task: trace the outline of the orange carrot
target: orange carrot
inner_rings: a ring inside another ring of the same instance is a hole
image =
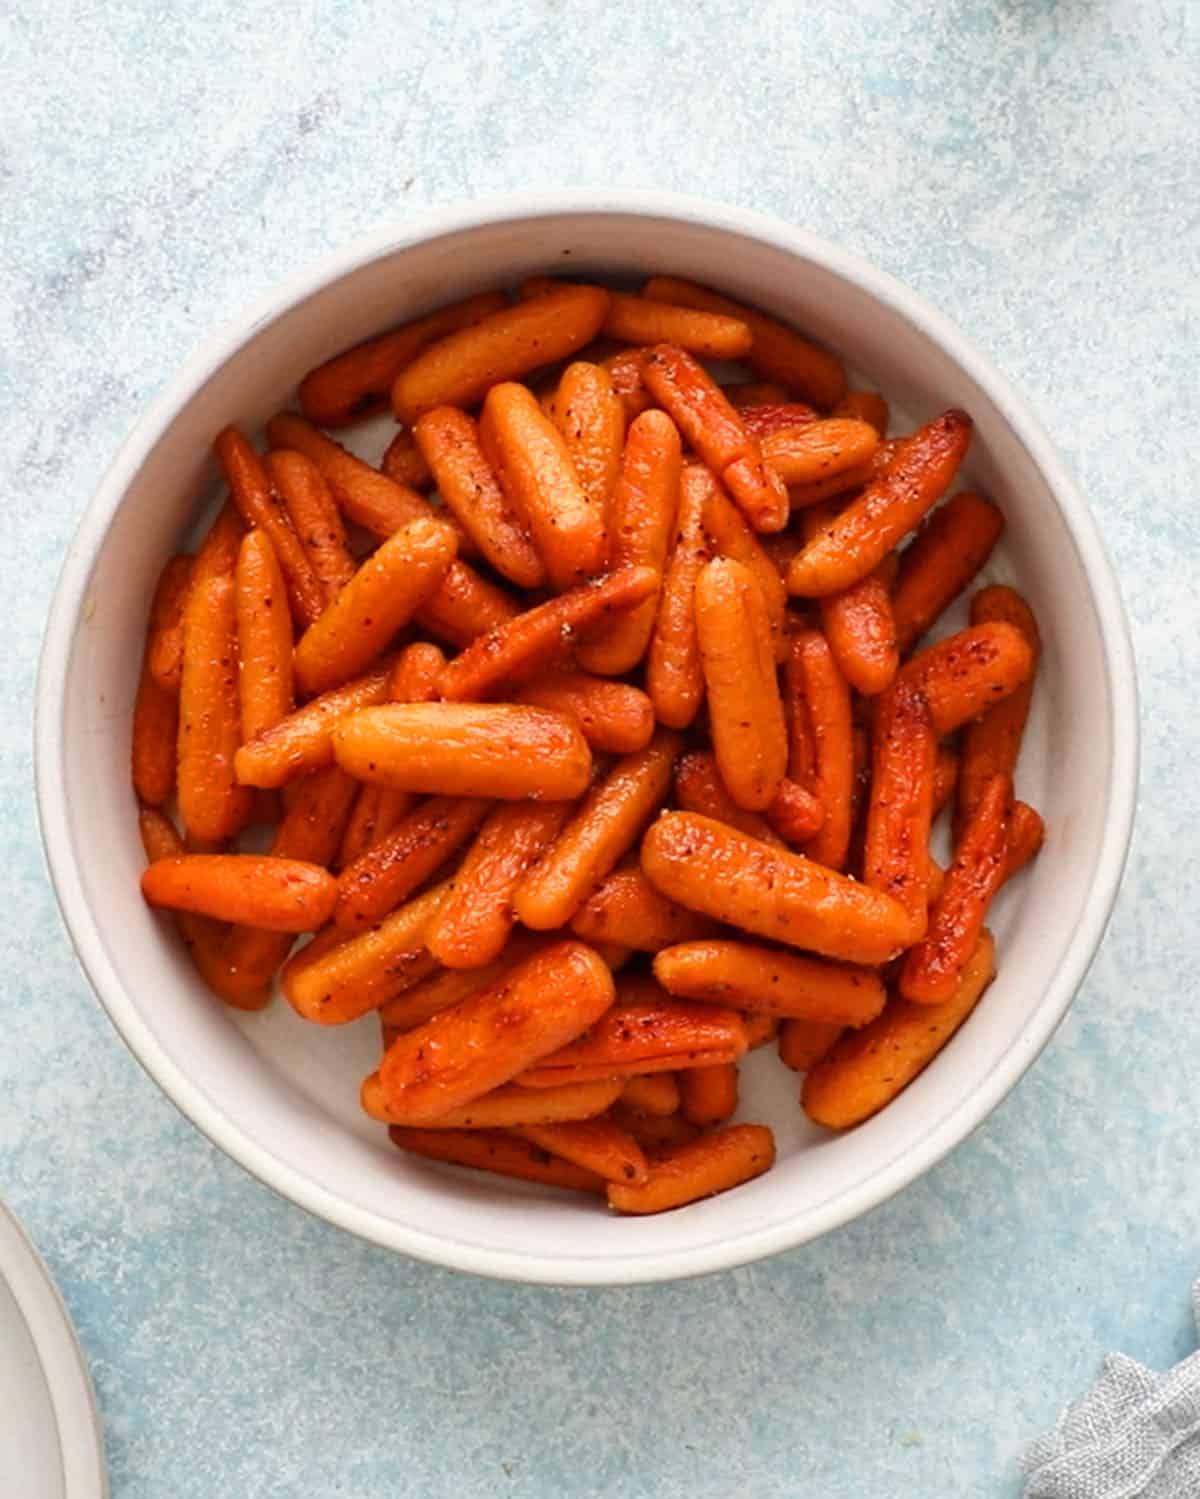
[[[501,1131],[481,1130],[457,1130],[392,1126],[388,1131],[392,1143],[409,1154],[558,1188],[596,1194],[604,1193],[606,1184],[604,1178],[549,1153],[529,1141]]]
[[[702,1132],[677,1112],[667,1116],[644,1115],[635,1113],[618,1101],[610,1113],[615,1122],[628,1131],[645,1151],[658,1155],[668,1148],[699,1139]],[[643,1080],[650,1081],[667,1074],[649,1075]],[[628,1082],[632,1083],[643,1079],[631,1078]]]
[[[571,928],[578,936],[594,945],[612,941],[637,951],[656,952],[662,948],[708,936],[714,929],[712,923],[666,898],[649,884],[637,864],[615,868],[577,910],[571,922]]]
[[[243,538],[235,573],[235,596],[240,667],[238,677],[242,741],[274,726],[293,710],[292,626],[283,577],[271,543],[265,532],[255,529]]]
[[[811,841],[820,831],[824,821],[824,809],[818,797],[803,786],[785,777],[767,810],[766,816],[773,832],[790,845],[802,845]]]
[[[647,1180],[649,1169],[641,1147],[633,1136],[609,1119],[590,1118],[585,1120],[518,1127],[514,1133],[564,1160],[596,1173],[609,1182],[636,1183]]]
[[[1014,626],[1002,621],[971,626],[922,650],[904,666],[898,680],[908,680],[918,687],[928,703],[936,735],[945,736],[1013,693],[1029,679],[1034,665],[1033,651],[1024,635]]]
[[[754,533],[711,473],[705,469],[707,483],[703,504],[703,524],[709,552],[714,557],[724,557],[740,563],[752,573],[760,589],[770,625],[772,649],[776,660],[783,660],[787,655],[786,618],[787,597],[782,579],[763,543]]]
[[[817,795],[825,814],[820,831],[806,850],[811,858],[834,869],[844,868],[848,851],[852,821],[852,793],[854,781],[853,741],[849,689],[835,662],[827,641],[818,631],[803,631],[793,639],[797,674],[803,683],[805,711],[813,748],[814,762],[811,790]]]
[[[404,428],[397,432],[386,449],[380,463],[380,469],[388,477],[398,483],[423,493],[435,488],[435,479],[431,468],[422,450],[416,441],[414,431]]]
[[[425,631],[457,649],[465,649],[479,638],[509,622],[520,614],[519,606],[511,595],[484,578],[472,568],[457,560],[451,563],[438,589],[417,614],[417,622]]]
[[[840,1025],[862,1026],[881,1012],[886,996],[882,982],[874,970],[850,964],[835,964],[739,941],[710,940],[686,943],[663,950],[654,959],[654,974],[659,983],[670,993],[686,999],[707,1001],[743,1010]]]
[[[627,1214],[648,1214],[670,1210],[733,1188],[766,1172],[775,1161],[775,1144],[770,1128],[758,1125],[737,1125],[718,1130],[690,1143],[670,1147],[655,1156],[648,1180],[643,1185],[608,1184],[607,1194],[610,1207]]]
[[[509,939],[500,955],[491,961],[474,969],[455,969],[436,967],[426,976],[404,991],[387,1000],[380,1008],[380,1021],[397,1033],[412,1030],[437,1014],[469,997],[492,987],[511,970],[536,953],[543,951],[561,938],[559,934],[536,934],[517,930]],[[436,914],[428,924],[426,937],[432,937],[437,920]],[[452,898],[455,882],[447,883],[447,899]]]
[[[620,1079],[605,1079],[581,1084],[569,1084],[557,1089],[531,1090],[512,1085],[504,1085],[432,1121],[429,1127],[443,1129],[499,1129],[524,1131],[524,1127],[555,1126],[568,1122],[589,1120],[604,1112],[622,1092]],[[378,1071],[365,1078],[360,1091],[360,1101],[365,1113],[381,1122],[396,1122],[389,1110],[380,1077]]]
[[[772,827],[767,817],[741,808],[734,801],[721,777],[713,754],[708,751],[690,751],[679,760],[676,771],[675,784],[676,800],[683,809],[727,824],[762,842],[782,847],[783,839]]]
[[[843,1026],[833,1023],[792,1018],[784,1021],[780,1029],[778,1047],[780,1059],[789,1069],[798,1072],[808,1072],[826,1055],[845,1030]]]
[[[703,523],[704,504],[711,487],[711,474],[702,464],[687,464],[682,468],[675,536],[662,585],[657,617],[650,644],[646,670],[646,686],[660,722],[676,730],[689,727],[703,699],[704,681],[696,632],[694,601],[696,579],[708,556]]]
[[[314,699],[237,750],[236,761],[237,779],[243,786],[278,787],[306,772],[333,762],[332,732],[341,720],[363,708],[383,702],[387,695],[390,663],[385,663],[363,676]]]
[[[813,484],[855,471],[869,463],[878,445],[878,436],[874,428],[866,423],[848,419],[830,418],[772,430],[760,440],[763,459],[786,485]]]
[[[716,313],[678,307],[629,294],[611,293],[608,313],[601,330],[608,336],[641,347],[664,343],[675,345],[701,358],[719,360],[736,360],[749,353],[753,337],[745,322],[738,318]]]
[[[146,644],[134,705],[131,744],[131,779],[140,801],[150,806],[162,806],[175,789],[179,712],[178,687],[174,692],[155,678],[152,664],[156,647],[166,632],[174,633],[176,618],[181,620],[191,576],[191,558],[172,557],[158,579],[151,605]]]
[[[1008,843],[1004,880],[1010,879],[1035,857],[1043,844],[1045,833],[1043,820],[1036,810],[1023,801],[1013,801],[1009,822]]]
[[[730,400],[739,412],[748,431],[761,440],[774,433],[821,421],[820,415],[814,408],[803,403],[785,400],[747,406]]]
[[[644,748],[653,734],[655,721],[653,704],[647,695],[638,688],[576,671],[552,671],[535,678],[513,693],[513,701],[548,708],[575,715],[590,746],[597,751],[614,754],[629,754]]]
[[[910,912],[917,930],[925,930],[929,874],[929,836],[932,823],[937,744],[926,701],[913,683],[900,681],[880,698],[873,731],[873,766],[863,865],[864,883],[890,894]]]
[[[1024,600],[1011,588],[995,585],[981,591],[971,600],[971,625],[979,626],[1000,622],[1019,630],[1031,653],[1030,672],[1022,684],[978,719],[967,724],[963,734],[961,770],[956,811],[956,824],[960,829],[976,806],[990,777],[998,774],[1010,776],[1014,774],[1031,702],[1034,675],[1040,653],[1040,637],[1035,617]]]
[[[933,797],[933,815],[935,819],[954,796],[960,767],[960,758],[956,752],[943,746],[939,746],[935,765]]]
[[[578,480],[594,509],[606,519],[621,468],[626,423],[624,405],[614,389],[608,372],[600,365],[578,360],[564,370],[555,394],[552,419],[563,437]]]
[[[639,348],[628,348],[602,359],[601,363],[609,375],[615,392],[622,401],[627,420],[631,422],[640,414],[654,405],[654,400],[646,386],[643,378],[647,355],[646,350]]]
[[[963,491],[933,511],[903,555],[893,597],[898,649],[906,654],[964,588],[987,561],[1003,529],[1004,519],[996,506],[978,494]]]
[[[887,688],[896,675],[899,659],[891,597],[879,568],[848,588],[822,598],[819,602],[822,626],[835,661],[849,685],[866,696],[876,696]]]
[[[679,1075],[682,1111],[687,1121],[702,1127],[706,1127],[726,1122],[736,1111],[738,1104],[738,1068],[736,1063],[725,1063],[712,1066],[683,1070]]]
[[[735,382],[721,386],[727,398],[734,407],[743,412],[754,407],[781,405],[790,401],[790,393],[783,385],[769,382]]]
[[[178,697],[182,668],[182,647],[183,613],[194,560],[185,554],[170,558],[159,579],[155,593],[162,589],[161,608],[158,612],[152,607],[145,656],[145,663],[154,681],[173,696]]]
[[[264,468],[320,583],[327,604],[354,575],[357,566],[346,544],[345,532],[337,506],[320,470],[302,453],[281,447],[267,453],[263,460]]]
[[[787,582],[790,593],[817,598],[846,588],[868,575],[938,500],[952,482],[970,441],[972,422],[965,412],[951,410],[910,436],[886,470],[808,544],[790,566]]]
[[[866,422],[873,426],[882,439],[886,434],[890,419],[888,402],[877,392],[865,390],[849,390],[833,409],[831,415]]]
[[[244,854],[187,854],[160,860],[148,867],[142,878],[142,893],[149,904],[282,932],[313,931],[329,919],[336,896],[336,884],[325,869],[302,861]]]
[[[624,1079],[620,1100],[621,1108],[633,1114],[648,1117],[667,1117],[677,1112],[681,1101],[679,1088],[674,1075],[668,1072],[636,1075]]]

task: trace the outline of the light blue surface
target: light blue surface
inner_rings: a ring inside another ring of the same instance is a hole
[[[1189,0],[849,0],[832,7],[788,3],[590,4],[569,0],[294,5],[19,0],[0,20],[0,469],[4,500],[0,583],[9,641],[0,686],[0,817],[3,857],[0,1191],[23,1217],[59,1278],[89,1354],[105,1419],[115,1499],[632,1496],[861,1498],[1015,1495],[1018,1451],[1083,1387],[1112,1346],[1160,1368],[1192,1350],[1187,1288],[1200,1263],[1196,889],[1200,860],[1196,507],[1200,8]],[[428,204],[502,190],[572,184],[657,186],[695,191],[775,212],[865,254],[940,305],[1023,387],[1078,474],[1110,542],[1132,615],[1144,697],[1144,789],[1132,860],[1111,933],[1068,1022],[1023,1084],[973,1140],[898,1200],[818,1245],[697,1284],[595,1293],[510,1288],[437,1272],[366,1247],[275,1199],[214,1150],[161,1097],[122,1048],[74,967],[44,875],[33,817],[29,749],[34,660],[56,569],[78,514],[127,427],[198,338],[284,274],[360,231]]]

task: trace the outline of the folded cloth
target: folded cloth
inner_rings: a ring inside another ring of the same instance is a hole
[[[1023,1463],[1028,1476],[1023,1499],[1200,1499],[1200,1355],[1198,1351],[1163,1376],[1118,1353],[1107,1357],[1095,1385],[1062,1415],[1055,1429],[1032,1444]],[[1193,1288],[1193,1309],[1200,1334],[1200,1280]]]

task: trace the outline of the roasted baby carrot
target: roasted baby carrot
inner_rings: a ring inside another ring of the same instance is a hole
[[[438,588],[455,554],[455,534],[436,520],[416,520],[406,525],[372,554],[297,644],[293,658],[297,688],[311,696],[333,689],[365,669]]]
[[[385,1002],[380,1009],[381,1022],[396,1033],[413,1029],[435,1015],[468,997],[491,987],[508,972],[530,957],[561,939],[560,934],[535,934],[518,930],[510,937],[501,954],[490,962],[474,969],[454,969],[437,966],[417,983]],[[428,925],[426,936],[431,937],[437,920],[436,915]],[[448,896],[453,894],[454,880],[447,883]]]
[[[770,382],[735,382],[722,385],[722,389],[730,403],[742,412],[753,407],[776,406],[790,402],[790,392],[782,385]]]
[[[678,1080],[681,1096],[681,1107],[684,1117],[691,1123],[703,1127],[724,1123],[736,1112],[738,1104],[738,1068],[736,1063],[725,1063],[707,1067],[687,1069],[680,1072]]]
[[[853,739],[849,688],[823,635],[815,631],[801,631],[793,639],[794,682],[802,683],[805,720],[811,740],[813,763],[811,788],[821,804],[825,815],[820,830],[806,851],[811,858],[834,869],[844,869],[850,841],[854,776]],[[792,755],[798,759],[797,738],[793,724]],[[808,785],[806,778],[793,774],[792,778]],[[799,716],[798,704],[792,711]]]
[[[638,1183],[648,1179],[648,1167],[644,1153],[634,1136],[610,1119],[590,1118],[576,1122],[568,1121],[518,1127],[514,1133],[564,1160],[596,1173],[609,1182]]]
[[[782,578],[770,555],[711,473],[704,469],[708,476],[703,503],[703,524],[709,552],[712,557],[724,557],[740,563],[751,572],[760,589],[770,628],[773,654],[781,662],[787,654],[786,615],[787,596]]]
[[[735,404],[748,431],[761,440],[771,434],[820,422],[820,415],[814,408],[803,403],[784,400],[776,402],[746,406],[733,402],[731,397],[731,403]]]
[[[737,318],[749,326],[754,340],[745,361],[765,380],[775,382],[824,410],[832,409],[846,393],[846,376],[840,361],[833,355],[774,318],[696,284],[675,277],[655,276],[642,287],[643,296],[677,305],[720,313]]]
[[[504,1131],[482,1130],[458,1130],[391,1126],[388,1133],[392,1143],[405,1152],[425,1158],[484,1171],[497,1175],[584,1193],[603,1194],[606,1186],[604,1178],[553,1155],[529,1141]]]
[[[945,746],[939,746],[935,765],[933,799],[933,816],[936,818],[954,796],[959,772],[960,758],[956,751]]]
[[[593,507],[606,519],[621,467],[626,421],[624,405],[614,389],[608,372],[601,365],[577,360],[562,373],[555,395],[552,418],[563,438],[579,482]]]
[[[703,1132],[677,1112],[667,1116],[637,1114],[629,1109],[620,1100],[612,1108],[610,1117],[635,1138],[643,1150],[658,1155],[668,1148],[698,1139]],[[656,1075],[665,1078],[666,1074],[648,1075],[647,1080],[652,1080]],[[638,1079],[629,1079],[631,1084]]]
[[[411,429],[404,428],[397,432],[386,449],[380,462],[381,471],[396,482],[423,493],[435,488],[435,479],[431,468]]]
[[[1035,857],[1044,842],[1045,830],[1043,820],[1036,810],[1023,801],[1013,801],[1009,822],[1008,839],[1004,879],[1010,879]]]
[[[686,999],[701,1000],[745,1010],[840,1025],[862,1026],[881,1012],[887,995],[876,970],[850,964],[835,964],[731,939],[684,943],[661,951],[654,959],[654,975],[666,991]]]
[[[746,810],[764,810],[774,799],[787,767],[788,751],[786,726],[777,681],[769,623],[762,593],[749,569],[728,558],[717,558],[705,564],[697,578],[695,604],[697,632],[708,701],[710,725],[717,766],[733,800]]]
[[[510,1129],[588,1120],[604,1112],[621,1094],[623,1085],[620,1079],[605,1079],[587,1083],[568,1084],[556,1089],[536,1090],[504,1085],[432,1121],[430,1127],[448,1129]],[[381,1122],[397,1122],[389,1111],[378,1072],[365,1078],[360,1091],[360,1101],[365,1113]]]
[[[263,460],[264,467],[320,583],[328,604],[355,573],[356,563],[348,548],[340,514],[329,487],[317,466],[302,453],[284,447],[267,452]]]
[[[878,445],[878,435],[874,427],[864,422],[840,418],[829,418],[772,430],[761,438],[761,451],[764,460],[786,484],[811,484],[832,479],[868,464]]]
[[[320,1024],[344,1024],[372,1011],[429,976],[438,966],[425,947],[426,933],[449,892],[449,885],[441,884],[389,915],[378,927],[340,942],[335,928],[326,945],[319,938],[293,955],[282,970],[281,985],[285,997],[302,1018]]]
[[[476,968],[495,960],[504,948],[517,917],[513,902],[514,893],[525,873],[544,855],[561,832],[572,810],[572,803],[513,802],[500,804],[489,814],[455,876],[455,888],[429,934],[428,945],[435,957],[448,968]]]
[[[711,489],[711,475],[703,464],[688,464],[682,468],[675,534],[662,584],[657,617],[652,634],[646,668],[646,686],[660,722],[676,730],[690,726],[703,700],[704,682],[695,623],[695,585],[701,569],[709,556],[703,521],[705,500]]]
[[[748,432],[740,416],[702,366],[686,352],[670,344],[658,344],[650,352],[644,375],[645,382],[699,456],[719,476],[755,531],[769,532],[784,529],[788,518],[787,490],[773,469],[765,464],[758,440]]]
[[[890,419],[889,407],[885,398],[877,392],[865,390],[850,390],[838,401],[831,414],[835,417],[844,417],[866,422],[873,426],[880,438],[885,437]]]
[[[735,803],[721,777],[713,754],[708,751],[690,751],[678,761],[675,779],[675,797],[682,809],[726,823],[751,837],[771,845],[783,846],[784,840],[773,828],[766,816],[743,809]]]
[[[591,775],[591,754],[575,718],[545,709],[509,704],[475,704],[442,702],[425,704],[386,704],[360,711],[341,722],[333,732],[333,747],[338,763],[359,779],[432,795],[475,796],[506,800],[571,800],[585,792]]]
[[[613,870],[575,913],[570,924],[576,935],[593,944],[614,942],[637,951],[656,952],[665,947],[706,937],[715,930],[713,923],[664,897],[647,881],[638,864],[630,864]]]
[[[766,815],[772,829],[784,842],[795,846],[807,844],[819,833],[824,821],[824,809],[818,797],[805,787],[785,777],[767,809]]]
[[[437,339],[471,325],[505,307],[507,301],[501,292],[484,292],[452,304],[346,350],[310,371],[299,384],[298,396],[299,406],[308,420],[320,426],[333,427],[352,422],[384,406],[398,374],[417,354]]]
[[[677,1208],[743,1184],[766,1172],[775,1161],[775,1147],[772,1132],[765,1126],[748,1124],[725,1127],[689,1143],[669,1147],[655,1155],[647,1182],[639,1185],[608,1183],[608,1205],[621,1213],[650,1214]]]
[[[482,447],[513,509],[527,526],[551,584],[560,591],[574,587],[604,569],[607,547],[605,507],[593,499],[580,482],[568,447],[559,429],[550,421],[526,386],[511,382],[493,385],[485,399],[478,429]]]
[[[411,424],[426,411],[442,405],[470,406],[481,400],[498,383],[513,381],[539,367],[569,357],[596,336],[608,310],[608,293],[596,287],[566,286],[540,297],[494,312],[469,328],[450,334],[426,348],[399,374],[392,388],[393,409],[400,420]]]
[[[997,507],[979,494],[964,492],[953,496],[933,512],[903,554],[892,600],[899,651],[906,654],[986,563],[1003,529],[1004,519]]]
[[[389,833],[340,873],[334,919],[336,926],[351,933],[375,924],[418,889],[472,836],[487,813],[490,803],[475,797],[431,797],[403,816]]]
[[[526,873],[513,894],[513,908],[526,927],[544,931],[567,923],[633,844],[652,815],[667,795],[680,742],[676,734],[662,729],[644,750],[622,759],[594,787],[543,858]]]
[[[1028,640],[1016,627],[1001,620],[969,627],[920,651],[903,667],[898,680],[909,680],[919,688],[928,703],[935,733],[943,737],[995,705],[1030,679],[1035,659]]]
[[[974,721],[968,722],[963,733],[960,777],[957,791],[956,824],[960,829],[977,804],[989,777],[999,774],[1013,776],[1031,703],[1034,676],[1040,653],[1040,637],[1036,620],[1027,603],[1011,588],[994,584],[975,595],[971,602],[970,620],[973,627],[1002,622],[1018,630],[1032,653],[1029,675],[1014,691]]]
[[[466,999],[392,1042],[379,1067],[383,1098],[391,1116],[424,1125],[511,1080],[541,1058],[556,1053],[598,1020],[614,1001],[613,977],[592,949],[576,941],[564,941],[534,955],[505,976],[496,986]]]
[[[557,710],[575,715],[590,746],[596,751],[613,754],[629,754],[644,748],[653,734],[655,721],[653,704],[646,693],[635,687],[577,671],[552,671],[538,676],[513,693],[513,701]]]
[[[304,861],[246,854],[187,854],[160,860],[149,866],[142,877],[142,891],[147,903],[280,932],[313,931],[328,919],[336,899],[336,884],[326,869]]]
[[[865,696],[875,696],[884,691],[895,677],[899,663],[895,624],[890,594],[879,567],[855,584],[820,600],[821,624],[831,651],[840,671],[850,685]]]
[[[134,705],[131,744],[131,779],[139,800],[150,806],[162,806],[175,790],[179,713],[178,684],[174,691],[155,677],[152,664],[157,643],[181,620],[191,576],[191,558],[173,557],[159,577],[151,604],[146,643]]]
[[[976,947],[991,900],[1005,878],[1012,779],[999,773],[988,780],[964,827],[941,891],[930,913],[927,933],[907,954],[900,972],[899,993],[908,1001],[928,1005],[944,1003],[953,997],[967,963]]]
[[[235,592],[239,662],[238,682],[243,742],[278,723],[294,709],[292,660],[293,630],[282,573],[267,533],[255,528],[243,538],[235,571]]]
[[[448,665],[442,676],[441,691],[446,700],[461,702],[484,699],[517,682],[539,675],[557,662],[577,636],[602,627],[621,612],[634,608],[658,592],[660,576],[651,568],[630,565],[523,612],[479,638]]]
[[[183,613],[193,565],[192,557],[178,554],[169,560],[156,586],[155,602],[160,605],[157,609],[152,605],[145,655],[145,663],[154,681],[174,696],[178,697],[182,668],[182,647]]]
[[[872,1116],[899,1094],[936,1056],[964,1022],[995,975],[994,946],[990,934],[984,930],[951,999],[937,1005],[913,1004],[902,999],[891,1000],[880,1017],[862,1030],[846,1033],[808,1073],[801,1098],[806,1113],[817,1123],[832,1129],[846,1129]]]
[[[244,786],[278,787],[306,772],[329,764],[333,761],[332,732],[342,719],[366,707],[383,702],[387,698],[390,663],[386,663],[359,678],[314,699],[236,751],[237,780]]]
[[[873,762],[863,864],[864,883],[891,895],[908,910],[918,931],[925,930],[929,874],[929,839],[932,822],[937,743],[926,701],[917,687],[902,679],[880,697],[873,730]]]
[[[969,444],[972,428],[971,419],[963,412],[952,409],[912,434],[883,473],[808,543],[790,565],[787,582],[790,593],[816,598],[845,589],[871,572],[892,548],[912,530],[951,484]]]
[[[456,407],[440,406],[420,416],[412,433],[434,476],[442,500],[477,547],[482,557],[496,570],[522,588],[536,588],[542,585],[546,573],[522,520],[506,496],[482,448],[474,420]]]
[[[436,592],[417,614],[417,624],[436,638],[458,649],[464,649],[482,636],[517,617],[521,609],[510,594],[484,578],[472,568],[457,560],[452,562]]]
[[[750,329],[742,319],[724,314],[681,307],[624,293],[612,293],[602,332],[610,337],[640,347],[666,343],[679,347],[700,358],[718,360],[737,360],[750,352],[752,341]]]
[[[911,919],[899,902],[807,858],[759,842],[721,823],[691,813],[669,812],[659,817],[643,839],[640,862],[649,880],[663,893],[696,911],[765,937],[829,957],[871,965],[889,961],[911,943],[914,934]]]
[[[844,1031],[845,1027],[832,1023],[791,1018],[784,1021],[779,1030],[778,1047],[780,1059],[790,1070],[807,1073],[825,1056]]]
[[[614,391],[622,401],[627,421],[631,421],[654,404],[654,400],[644,382],[644,372],[647,356],[646,350],[641,348],[628,348],[603,358],[600,362],[609,375]]]
[[[636,1075],[624,1079],[619,1103],[623,1111],[636,1115],[661,1118],[675,1114],[680,1105],[680,1094],[677,1082],[673,1074],[666,1072],[662,1073]]]

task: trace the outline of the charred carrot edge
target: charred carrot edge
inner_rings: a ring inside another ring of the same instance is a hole
[[[688,464],[682,468],[675,536],[663,578],[657,618],[650,643],[646,667],[646,687],[660,722],[676,730],[688,727],[694,719],[703,697],[704,681],[695,626],[694,596],[696,579],[709,554],[703,524],[704,503],[710,487],[711,478],[704,465]]]
[[[388,1133],[392,1143],[405,1152],[428,1159],[466,1167],[502,1176],[584,1193],[603,1194],[606,1186],[604,1178],[555,1156],[526,1140],[501,1131],[485,1130],[447,1130],[391,1126]]]
[[[597,943],[614,942],[637,951],[656,952],[663,948],[708,936],[715,930],[712,923],[666,898],[650,885],[636,863],[613,870],[586,899],[571,920],[571,929],[586,942]]]
[[[354,574],[357,566],[347,546],[345,532],[337,506],[321,471],[302,453],[285,448],[268,451],[262,461],[275,490],[322,586],[326,603],[330,602]]]
[[[736,1111],[738,1106],[739,1080],[737,1063],[724,1063],[709,1067],[688,1069],[681,1072],[678,1079],[681,1097],[681,1112],[690,1123],[703,1127],[725,1123]]]
[[[775,1161],[775,1145],[771,1130],[761,1125],[736,1125],[715,1131],[693,1142],[670,1147],[656,1154],[648,1180],[642,1185],[609,1184],[607,1194],[610,1207],[623,1213],[646,1214],[670,1210],[743,1184],[766,1172]]]
[[[741,941],[716,939],[682,944],[660,952],[654,959],[654,976],[666,991],[683,998],[721,1004],[747,1011],[856,1027],[868,1023],[882,1010],[886,996],[884,986],[875,970],[852,964],[834,964]]]
[[[780,1060],[791,1070],[802,1073],[810,1071],[829,1051],[845,1030],[843,1026],[825,1022],[791,1018],[784,1020],[779,1030],[778,1049]]]
[[[611,1119],[590,1118],[585,1120],[524,1126],[515,1131],[521,1137],[561,1158],[585,1169],[594,1171],[608,1182],[637,1184],[648,1179],[649,1168],[644,1154],[635,1137]]]
[[[907,662],[896,679],[911,681],[923,694],[929,706],[935,732],[943,737],[987,710],[1027,682],[1034,667],[1033,651],[1023,634],[1009,623],[998,621],[969,627],[924,649]]]
[[[953,496],[931,513],[909,547],[903,553],[892,599],[898,648],[906,654],[968,584],[987,561],[1004,527],[1003,515],[992,502],[970,491]]]
[[[939,1053],[970,1014],[995,974],[994,946],[990,933],[984,931],[951,999],[939,1005],[918,1005],[894,998],[876,1021],[859,1031],[846,1033],[808,1073],[802,1093],[802,1106],[813,1121],[830,1129],[847,1129],[871,1117],[894,1099]]]
[[[845,867],[852,824],[852,796],[854,780],[853,740],[849,688],[834,660],[827,641],[819,632],[802,631],[793,640],[798,674],[803,682],[805,710],[815,756],[811,788],[825,810],[822,827],[806,851],[811,858],[836,870]]]
[[[907,954],[900,972],[899,993],[910,1002],[926,1004],[944,1003],[953,997],[965,967],[978,942],[990,903],[1005,878],[1012,779],[1002,774],[990,778],[965,827],[945,879],[943,889],[931,911],[927,933]]]
[[[910,912],[916,929],[923,931],[926,923],[929,873],[929,846],[937,759],[937,742],[926,701],[914,684],[902,680],[881,696],[873,730],[873,764],[863,865],[864,882],[896,898]]]

